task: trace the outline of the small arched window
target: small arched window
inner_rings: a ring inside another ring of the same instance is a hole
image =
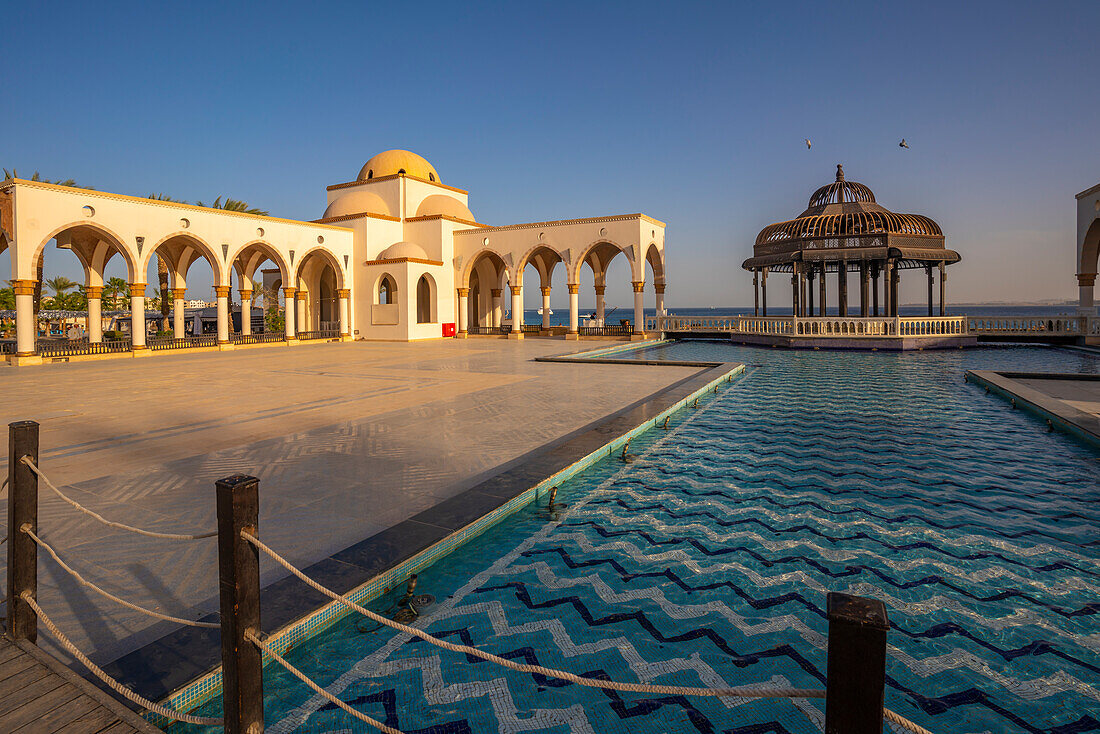
[[[383,276],[379,284],[377,304],[393,304],[397,302],[397,291],[396,284],[392,277],[388,274]]]
[[[429,172],[428,177],[429,175],[429,180],[433,182],[435,181],[435,178],[434,173]]]
[[[432,290],[430,281],[426,275],[422,275],[417,284],[417,323],[432,323]]]
[[[373,178],[373,169],[369,169],[371,170],[368,170],[367,179],[369,180]]]

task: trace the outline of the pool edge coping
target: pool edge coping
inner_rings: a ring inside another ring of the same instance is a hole
[[[986,370],[968,370],[963,379],[1012,402],[1014,407],[1021,407],[1028,412],[1048,421],[1051,428],[1056,428],[1094,446],[1100,447],[1100,419],[1076,408],[1061,400],[1052,397],[1019,383],[1014,378],[1046,379],[1055,380],[1083,379],[1088,381],[1100,379],[1098,376],[1055,373],[1018,372]]]

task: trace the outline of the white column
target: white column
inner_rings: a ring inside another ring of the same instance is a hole
[[[299,331],[311,331],[311,325],[307,324],[306,311],[306,301],[309,293],[299,290],[297,296],[296,324]]]
[[[522,294],[523,290],[523,285],[511,285],[512,332],[517,334],[522,332],[522,327],[524,319],[523,302]]]
[[[574,335],[578,335],[579,315],[579,284],[567,284],[569,295],[570,316],[568,333]]]
[[[550,330],[550,303],[551,287],[545,286],[541,287],[542,303],[542,313],[541,328],[544,330]]]
[[[644,281],[633,281],[634,297],[634,323],[633,332],[636,334],[642,334],[644,330]]]
[[[87,286],[85,290],[87,298],[87,335],[89,343],[102,343],[102,303],[101,299],[103,290],[101,286]]]
[[[292,287],[284,287],[284,306],[285,336],[288,341],[296,339],[295,320],[295,300],[296,288]]]
[[[171,289],[173,300],[173,334],[174,338],[179,339],[185,338],[185,313],[184,298],[186,292],[184,288]]]
[[[31,356],[35,354],[37,325],[34,318],[33,309],[34,280],[14,280],[12,283],[15,295],[16,307],[16,356]]]
[[[241,335],[251,335],[252,307],[252,296],[253,292],[250,290],[238,290],[241,300],[241,327],[240,331]]]
[[[458,317],[457,322],[459,335],[466,335],[468,330],[468,304],[469,288],[458,288]]]
[[[655,286],[655,311],[657,316],[662,315],[665,309],[664,303],[665,285],[664,283],[657,283]]]
[[[132,347],[134,351],[144,350],[146,345],[145,298],[146,283],[134,283],[130,286],[131,316],[131,329]]]
[[[228,299],[231,288],[230,286],[214,286],[216,296],[217,314],[217,344],[229,344],[229,322]]]
[[[501,303],[502,289],[491,289],[492,301],[492,327],[500,327],[502,320],[502,305]]]
[[[337,289],[339,321],[339,333],[340,337],[350,337],[349,299],[350,295],[350,289]]]
[[[605,310],[605,286],[601,285],[595,286],[596,302],[596,317],[600,324],[604,326]]]

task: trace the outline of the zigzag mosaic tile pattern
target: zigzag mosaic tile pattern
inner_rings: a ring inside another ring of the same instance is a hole
[[[1055,349],[1005,348],[922,354],[845,354],[747,349],[723,345],[681,344],[637,353],[637,357],[744,361],[751,366],[745,376],[704,404],[630,444],[633,460],[607,459],[562,487],[558,497],[570,506],[550,517],[544,507],[530,507],[422,573],[418,590],[440,597],[421,621],[433,634],[519,660],[620,680],[717,687],[749,684],[821,687],[826,679],[824,592],[836,590],[882,598],[892,619],[886,705],[936,732],[1046,732],[1053,734],[1100,731],[1100,454],[961,380],[966,368],[1100,372],[1100,360]],[[823,701],[742,701],[610,693],[512,672],[379,630],[352,616],[287,656],[343,700],[406,732],[647,732],[802,733],[823,729]],[[269,732],[370,731],[276,668],[266,670]]]

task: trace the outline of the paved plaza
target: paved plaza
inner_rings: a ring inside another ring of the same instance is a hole
[[[1023,385],[1064,403],[1096,418],[1100,418],[1100,381],[1083,379],[1063,379],[1021,378],[1016,381]]]
[[[215,529],[214,481],[237,472],[260,477],[261,536],[299,566],[324,558],[455,495],[538,451],[699,371],[688,367],[534,362],[533,358],[600,346],[545,340],[470,339],[411,343],[332,343],[49,365],[33,368],[0,368],[0,408],[5,423],[29,418],[41,422],[41,469],[78,501],[112,519],[163,532],[197,533]],[[38,533],[80,572],[117,595],[165,613],[193,619],[217,609],[217,539],[181,542],[146,538],[108,528],[70,508],[42,486]],[[90,594],[40,551],[39,598],[44,608],[96,662],[108,662],[174,629]],[[267,563],[262,568],[263,584],[286,574]],[[40,643],[54,651],[49,634],[41,634]]]

